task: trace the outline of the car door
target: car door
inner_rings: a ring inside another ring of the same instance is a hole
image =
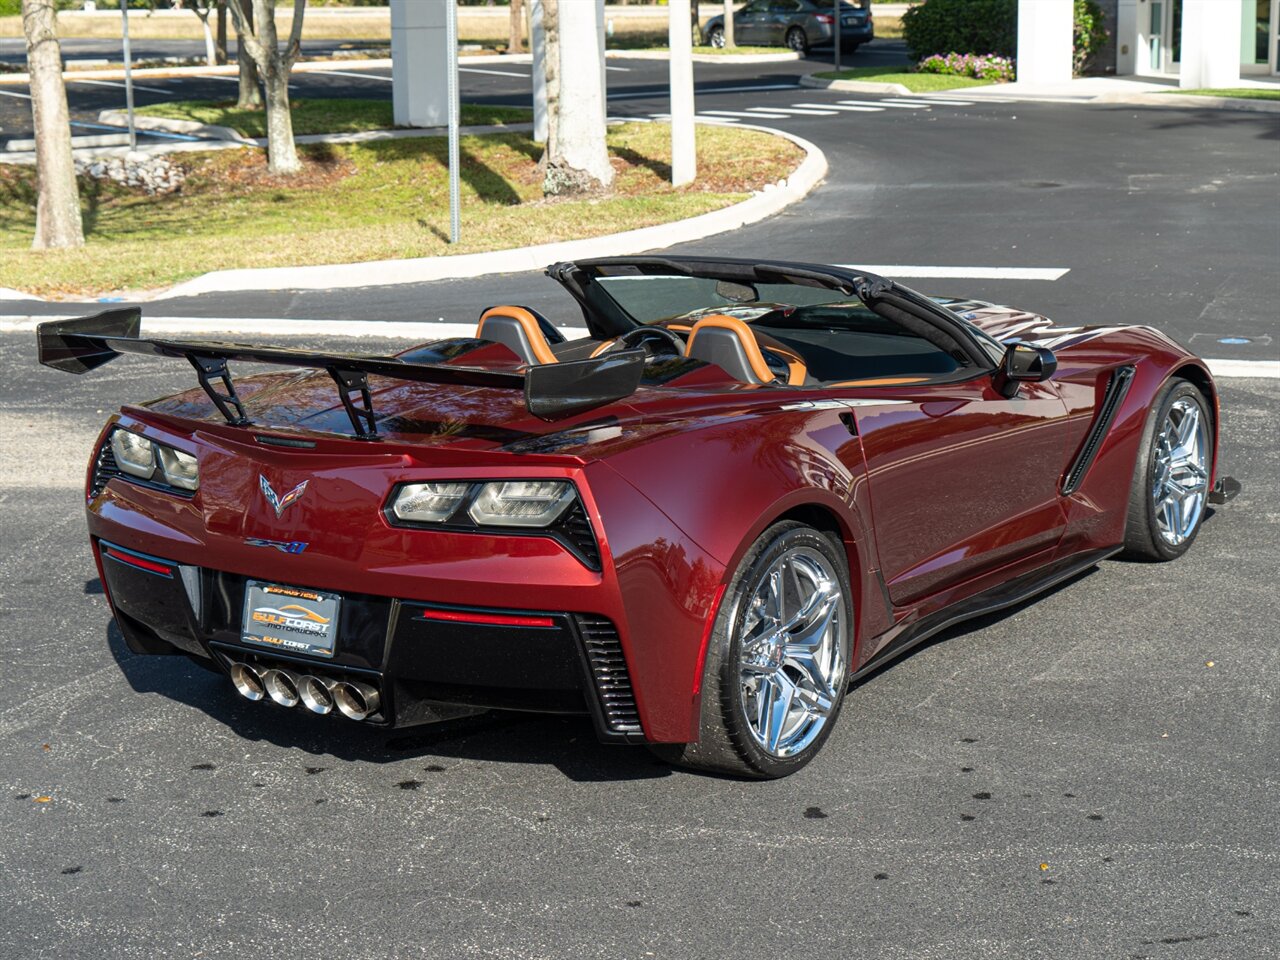
[[[800,15],[803,5],[800,0],[770,0],[768,12],[765,21],[760,44],[770,46],[784,46],[786,35],[790,27],[801,23],[803,19]]]
[[[752,0],[734,14],[735,43],[743,45],[758,45],[763,44],[763,40],[770,0]]]
[[[910,603],[1053,548],[1064,534],[1066,513],[1058,485],[1069,453],[1067,409],[1053,382],[1022,383],[1013,399],[1001,395],[988,374],[967,381],[886,388],[872,401],[865,389],[832,391],[851,405],[866,464],[881,570],[894,604]]]

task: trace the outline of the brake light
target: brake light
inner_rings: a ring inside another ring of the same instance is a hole
[[[421,612],[421,619],[482,625],[521,627],[534,627],[549,628],[555,625],[553,619],[549,617],[434,609],[426,609]]]
[[[160,563],[140,555],[129,553],[114,547],[103,547],[103,553],[111,559],[151,573],[171,578],[173,574],[173,567]]]

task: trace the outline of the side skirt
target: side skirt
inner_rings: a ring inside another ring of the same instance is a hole
[[[1066,557],[938,611],[906,627],[851,676],[851,680],[859,679],[903,655],[939,632],[960,622],[1016,605],[1094,566],[1121,551],[1124,547],[1118,546]]]

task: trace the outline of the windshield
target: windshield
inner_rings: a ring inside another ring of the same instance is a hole
[[[594,282],[626,313],[640,323],[649,324],[706,309],[720,309],[724,312],[750,304],[763,303],[768,304],[783,303],[798,306],[823,304],[846,300],[848,295],[837,290],[806,286],[793,283],[773,284],[762,283],[751,286],[724,283],[715,279],[672,275],[644,275],[598,276]],[[754,288],[755,296],[749,294]]]

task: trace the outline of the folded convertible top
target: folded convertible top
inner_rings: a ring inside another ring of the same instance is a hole
[[[236,426],[249,423],[227,367],[228,360],[324,369],[334,380],[339,397],[350,419],[356,438],[376,438],[377,426],[367,379],[369,375],[426,383],[523,390],[530,414],[549,421],[628,397],[639,385],[646,357],[642,350],[620,351],[592,359],[531,366],[522,371],[502,371],[456,365],[411,363],[392,357],[331,353],[207,341],[183,341],[140,337],[141,311],[131,307],[77,319],[46,322],[37,327],[39,363],[71,374],[84,374],[126,353],[187,359],[195,369],[201,385],[223,417]]]

